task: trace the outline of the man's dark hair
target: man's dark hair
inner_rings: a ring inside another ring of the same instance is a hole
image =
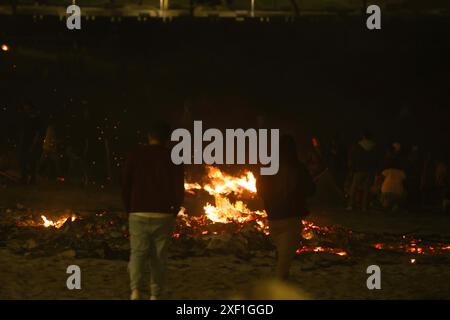
[[[168,140],[170,135],[170,127],[166,122],[162,121],[154,121],[149,127],[147,131],[148,136],[157,139],[162,142],[164,142]]]

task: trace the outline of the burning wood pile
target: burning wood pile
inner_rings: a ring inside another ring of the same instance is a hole
[[[208,167],[206,178],[199,182],[186,181],[186,208],[182,208],[178,216],[178,222],[173,235],[174,241],[171,251],[172,257],[181,257],[200,256],[212,254],[231,254],[243,259],[265,256],[274,257],[274,249],[268,236],[269,232],[266,211],[257,208],[260,204],[257,199],[256,180],[252,172],[246,171],[237,177],[227,174],[215,167]],[[34,211],[20,206],[1,213],[0,224],[0,245],[16,253],[32,257],[56,255],[72,258],[87,258],[128,259],[129,251],[127,220],[124,213],[110,212],[44,212]],[[450,263],[450,240],[442,237],[435,237],[431,239],[420,239],[409,235],[371,234],[354,232],[338,226],[328,227],[320,227],[308,221],[303,221],[302,244],[297,251],[299,259],[306,261],[305,266],[311,265],[328,266],[334,264],[352,264],[358,259],[373,259],[412,263]],[[191,210],[195,210],[195,214],[191,214]]]

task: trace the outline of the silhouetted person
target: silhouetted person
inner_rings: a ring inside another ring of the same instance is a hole
[[[322,151],[321,143],[317,137],[313,137],[311,140],[311,146],[308,151],[306,163],[309,170],[314,177],[319,176],[325,169],[326,171],[326,165],[323,152]]]
[[[449,188],[448,165],[448,161],[445,160],[444,157],[440,157],[436,163],[435,174],[435,186],[436,194],[439,206],[441,207],[444,212],[448,212],[449,202]]]
[[[284,279],[288,277],[292,260],[300,244],[300,238],[302,227],[301,219],[307,215],[308,211],[306,207],[306,199],[314,194],[315,190],[315,185],[306,167],[298,159],[296,145],[291,136],[282,136],[280,140],[280,165],[278,173],[275,175],[260,176],[258,180],[258,193],[263,200],[268,215],[270,234],[275,244],[278,256],[277,261],[276,274],[277,278]]]
[[[376,151],[376,145],[371,136],[370,133],[364,133],[360,141],[355,145],[350,154],[349,167],[353,174],[349,197],[349,201],[347,210],[352,210],[355,203],[358,192],[362,190],[362,210],[365,211],[368,209],[369,203],[370,188],[374,180],[374,176],[377,169],[378,161]]]
[[[398,142],[394,142],[389,148],[386,153],[384,157],[383,169],[390,165],[393,161],[397,163],[402,166],[404,166],[405,159],[404,158],[403,153],[403,149],[402,145]]]
[[[54,179],[60,177],[61,173],[61,168],[60,163],[61,158],[58,149],[58,144],[56,132],[54,125],[49,125],[46,130],[45,137],[43,145],[43,150],[41,158],[40,157],[39,168],[40,172],[45,174],[46,177]]]
[[[398,159],[394,159],[388,164],[386,164],[386,168],[382,171],[382,175],[384,179],[381,188],[381,201],[383,208],[388,210],[397,211],[402,207],[405,201],[406,197],[406,190],[405,186],[406,174],[401,165]]]
[[[183,166],[174,165],[171,160],[170,152],[165,145],[169,135],[169,128],[161,124],[154,124],[148,132],[148,145],[138,147],[129,154],[123,169],[122,183],[123,199],[126,211],[129,215],[129,226],[131,253],[129,267],[131,287],[131,300],[141,299],[144,284],[143,277],[146,267],[150,262],[151,274],[151,300],[160,298],[163,292],[168,247],[175,221],[184,197],[184,173]]]
[[[407,196],[407,202],[410,208],[416,208],[420,206],[421,202],[421,178],[423,167],[423,162],[418,145],[413,145],[408,154],[406,162],[405,171],[408,178],[406,182]]]
[[[344,145],[341,142],[337,134],[332,140],[327,151],[327,163],[330,170],[338,186],[342,190],[344,190],[344,182],[345,184],[347,158],[346,156],[347,152]]]
[[[39,113],[30,102],[24,102],[21,108],[22,116],[19,150],[19,154],[21,170],[21,183],[26,184],[32,184],[36,183],[37,165],[42,153],[43,142],[45,134],[45,127]]]

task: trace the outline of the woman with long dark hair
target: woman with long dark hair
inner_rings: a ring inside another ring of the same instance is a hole
[[[277,278],[287,279],[292,260],[299,246],[301,237],[302,225],[301,220],[307,215],[308,211],[306,207],[306,199],[314,194],[315,190],[315,185],[311,176],[304,164],[298,158],[296,145],[292,136],[285,135],[280,138],[280,164],[278,174],[270,176],[261,176],[258,180],[258,193],[263,200],[268,216],[270,233],[277,250],[277,261],[276,274]]]

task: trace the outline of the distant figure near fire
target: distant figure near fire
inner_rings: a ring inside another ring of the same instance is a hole
[[[307,215],[308,211],[306,207],[306,199],[314,194],[316,188],[312,178],[306,167],[299,161],[295,141],[291,136],[282,136],[280,140],[280,166],[278,174],[270,176],[261,176],[258,180],[258,193],[263,200],[267,213],[269,222],[270,234],[275,244],[277,251],[277,259],[276,276],[280,279],[285,279],[289,276],[289,272],[292,260],[299,245],[302,225],[301,220]]]
[[[38,109],[29,101],[24,101],[20,107],[20,111],[22,114],[22,122],[20,138],[19,154],[21,170],[21,184],[36,184],[37,167],[42,151],[46,125],[43,124],[43,119]]]
[[[139,147],[130,153],[125,164],[122,179],[123,199],[126,211],[129,215],[129,226],[131,253],[129,267],[131,287],[131,300],[142,299],[143,285],[143,275],[149,261],[151,272],[151,299],[155,300],[161,298],[163,294],[168,246],[170,241],[176,218],[184,197],[184,170],[182,165],[174,165],[171,160],[169,151],[165,146],[170,134],[168,126],[161,124],[154,124],[148,132],[148,145]]]

